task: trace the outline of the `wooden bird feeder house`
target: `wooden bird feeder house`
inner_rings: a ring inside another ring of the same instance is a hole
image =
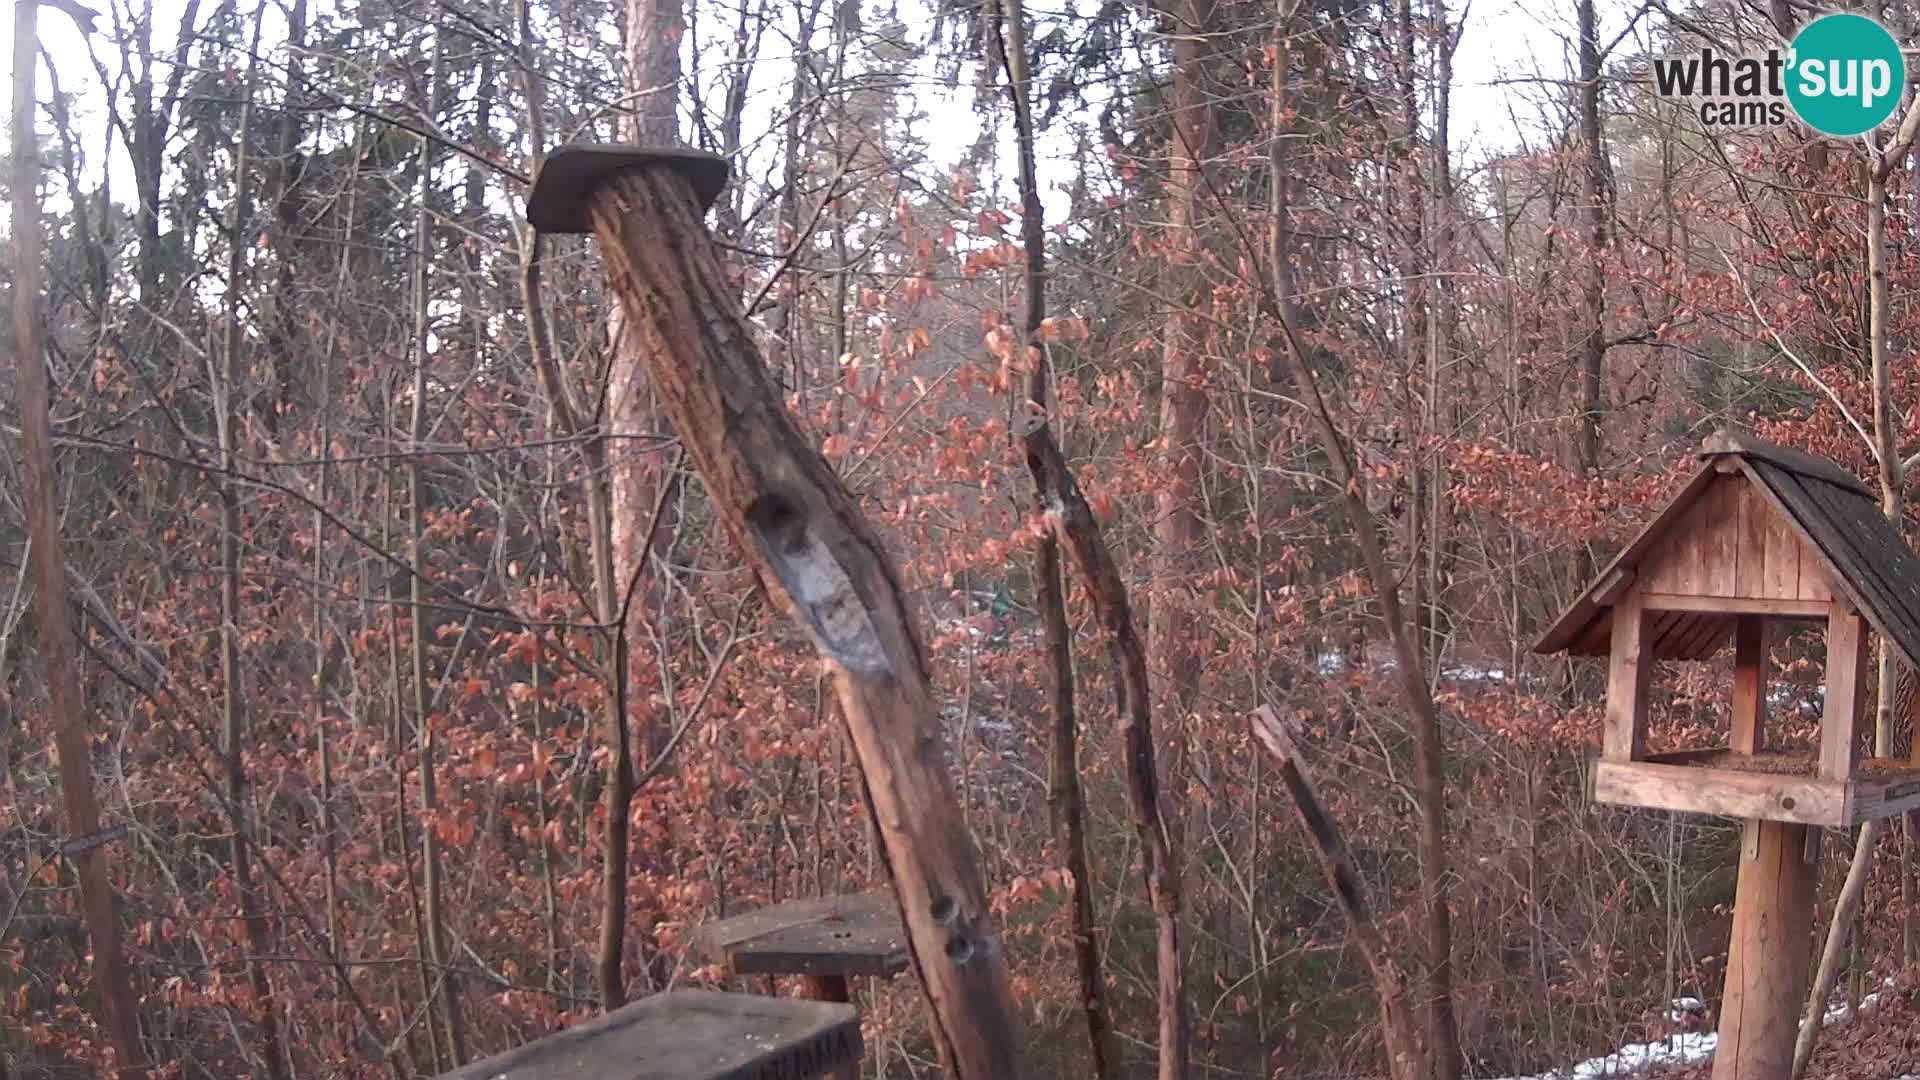
[[[1534,651],[1607,657],[1609,677],[1602,752],[1593,774],[1595,800],[1608,803],[1819,826],[1847,826],[1920,808],[1920,768],[1907,762],[1859,758],[1859,733],[1865,708],[1868,628],[1880,633],[1910,665],[1920,656],[1920,563],[1863,483],[1832,462],[1724,431],[1703,444],[1701,470],[1551,626]],[[1736,651],[1730,746],[1650,755],[1646,750],[1648,684],[1656,660],[1708,660],[1732,640]],[[1769,745],[1766,720],[1766,629],[1770,622],[1824,623],[1827,652],[1825,698],[1817,752]]]
[[[1593,771],[1594,798],[1599,802],[1734,817],[1746,820],[1713,1076],[1718,1080],[1787,1080],[1806,989],[1816,874],[1816,827],[1846,827],[1920,807],[1920,761],[1862,760],[1859,753],[1870,627],[1909,665],[1920,659],[1920,561],[1880,510],[1869,487],[1834,463],[1733,432],[1720,432],[1702,445],[1702,469],[1552,625],[1534,651],[1608,658],[1608,685],[1602,751]],[[1706,660],[1732,640],[1736,660],[1728,747],[1654,754],[1647,752],[1649,677],[1658,660]],[[1767,627],[1770,622],[1824,623],[1827,652],[1825,692],[1817,749],[1795,749],[1769,740],[1766,721]]]

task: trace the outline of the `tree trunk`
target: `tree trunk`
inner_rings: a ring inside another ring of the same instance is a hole
[[[305,107],[304,62],[308,0],[295,0],[288,10],[286,90],[277,136],[273,199],[276,223],[272,241],[275,253],[276,277],[266,343],[273,370],[272,382],[260,412],[266,431],[277,434],[280,416],[292,407],[295,397],[295,345],[299,320],[295,270],[304,233],[299,221],[299,201],[306,160],[299,150],[303,134],[302,115]]]
[[[1888,303],[1886,213],[1888,171],[1897,160],[1891,148],[1869,158],[1866,236],[1869,279],[1869,349],[1872,379],[1875,452],[1878,459],[1882,510],[1899,529],[1904,517],[1903,466],[1895,424],[1887,345]],[[1863,825],[1832,915],[1794,1050],[1792,1080],[1801,1076],[1816,1045],[1845,948],[1867,887],[1878,834],[1877,821]],[[1879,650],[1879,685],[1874,744],[1876,756],[1893,756],[1893,716],[1897,663],[1890,645],[1882,638]]]
[[[77,839],[99,831],[101,825],[67,589],[64,548],[59,529],[58,495],[51,454],[50,387],[42,337],[40,283],[42,232],[38,199],[39,151],[36,134],[37,1],[15,0],[11,183],[16,390],[19,410],[22,492],[35,590],[39,650],[44,657],[68,837]],[[131,976],[124,958],[117,901],[109,871],[107,843],[97,843],[74,855],[91,955],[94,986],[119,1080],[145,1080],[147,1070]]]
[[[441,981],[439,997],[454,1066],[464,1065],[468,1059],[460,993],[460,981],[451,968],[446,940],[442,866],[439,831],[441,824],[435,761],[436,745],[427,662],[428,608],[426,604],[425,563],[426,530],[420,457],[427,430],[427,411],[430,323],[428,286],[431,273],[432,177],[436,156],[432,140],[422,139],[416,200],[413,306],[414,362],[407,471],[411,620],[410,655],[413,703],[419,759],[426,945],[427,958]],[[429,116],[437,115],[444,74],[443,42],[436,33],[426,109]]]
[[[1086,809],[1077,760],[1077,723],[1070,635],[1061,576],[1060,539],[1051,531],[1041,537],[1035,559],[1035,586],[1045,635],[1053,725],[1048,799],[1056,838],[1069,874],[1073,941],[1083,1013],[1088,1031],[1092,1073],[1096,1080],[1109,1080],[1117,1067],[1092,902],[1093,883],[1086,850]],[[1047,416],[1051,365],[1042,332],[1046,308],[1046,266],[1044,212],[1038,189],[1028,67],[1027,28],[1022,0],[1001,0],[1005,35],[1000,46],[1015,118],[1025,258],[1025,339],[1030,367],[1026,403],[1037,420]],[[1161,968],[1161,1008],[1181,1008],[1177,939],[1172,944],[1173,963]],[[1036,511],[1046,512],[1050,493],[1038,468],[1034,470]],[[1152,744],[1146,741],[1148,780],[1152,779]],[[1057,471],[1071,484],[1062,460]],[[1136,819],[1146,839],[1146,820]],[[1135,694],[1145,694],[1144,682],[1134,688]],[[1141,697],[1139,710],[1144,713],[1149,703]],[[1171,975],[1173,996],[1165,995]],[[1170,935],[1178,930],[1162,925]],[[1157,864],[1164,875],[1165,860]]]
[[[1186,732],[1199,681],[1204,623],[1198,618],[1191,588],[1203,555],[1202,446],[1209,402],[1202,387],[1207,367],[1207,292],[1200,226],[1205,204],[1205,166],[1216,145],[1212,97],[1205,76],[1215,18],[1215,0],[1167,0],[1165,11],[1173,35],[1167,241],[1170,303],[1162,363],[1159,444],[1161,485],[1155,497],[1155,525],[1150,567],[1150,612],[1147,651],[1158,677],[1163,752],[1160,756],[1163,796],[1160,812],[1171,850],[1179,851],[1186,790]],[[1158,1080],[1183,1080],[1187,1070],[1189,1036],[1181,1010],[1161,1009]],[[1174,865],[1159,868],[1176,898],[1183,867]],[[1160,963],[1170,962],[1163,943]]]
[[[239,652],[240,592],[240,500],[233,477],[236,466],[235,397],[242,392],[239,356],[245,340],[238,309],[245,267],[244,250],[250,224],[249,143],[254,115],[258,65],[257,58],[249,66],[234,151],[234,193],[227,225],[228,247],[223,317],[225,338],[221,352],[220,382],[213,390],[222,477],[219,487],[221,587],[220,665],[222,679],[223,749],[232,862],[249,954],[246,961],[247,978],[258,1010],[268,1075],[275,1080],[285,1080],[288,1070],[271,983],[258,957],[270,952],[265,919],[253,877],[243,748],[247,737]],[[256,22],[252,52],[258,58],[259,26]]]
[[[660,413],[642,367],[634,362],[625,312],[617,305],[609,313],[610,359],[606,377],[606,411],[599,438],[590,440],[585,455],[587,497],[589,544],[596,612],[605,636],[601,663],[606,695],[603,729],[610,752],[605,792],[603,911],[598,967],[603,1009],[614,1010],[626,1001],[624,963],[630,866],[634,749],[626,691],[632,658],[618,647],[626,637],[617,631],[627,618],[651,619],[660,606],[657,584],[641,588],[626,611],[624,582],[637,578],[654,552],[639,549],[640,530],[669,477],[664,475],[656,448],[640,439],[660,430]],[[633,111],[623,125],[629,142],[668,148],[678,144],[679,45],[684,29],[680,0],[626,0],[625,82]],[[660,750],[659,725],[643,719],[639,741],[649,759]]]
[[[1308,353],[1295,327],[1288,219],[1289,166],[1282,139],[1270,139],[1270,178],[1275,219],[1270,235],[1268,297],[1278,318],[1285,347],[1278,351],[1271,377],[1276,383],[1291,378],[1331,469],[1341,504],[1392,644],[1401,699],[1413,717],[1415,801],[1419,809],[1420,876],[1427,940],[1426,987],[1434,1076],[1446,1080],[1459,1076],[1457,1023],[1452,1009],[1451,918],[1447,881],[1445,762],[1439,716],[1411,626],[1401,607],[1397,581],[1379,539],[1378,525],[1368,507],[1365,487],[1314,377]],[[1277,70],[1272,117],[1276,127],[1285,110],[1283,74]]]
[[[1607,194],[1609,177],[1600,110],[1601,61],[1595,0],[1576,0],[1579,41],[1579,102],[1581,139],[1584,151],[1581,187],[1588,250],[1582,276],[1582,300],[1586,323],[1581,343],[1580,382],[1580,419],[1577,439],[1576,468],[1583,479],[1591,480],[1599,473],[1603,401],[1603,370],[1606,351],[1605,328],[1605,271],[1600,259],[1607,246]],[[1579,581],[1591,578],[1591,560],[1583,562]]]

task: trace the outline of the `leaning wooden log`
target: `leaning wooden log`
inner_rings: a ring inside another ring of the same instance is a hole
[[[1380,1006],[1391,1075],[1396,1080],[1411,1080],[1426,1074],[1426,1051],[1406,1001],[1403,976],[1390,954],[1371,915],[1358,875],[1335,821],[1318,796],[1312,776],[1284,724],[1270,708],[1262,705],[1250,717],[1251,732],[1270,754],[1280,769],[1282,782],[1311,841],[1324,876],[1347,923],[1350,939],[1371,973]]]
[[[738,297],[731,291],[702,215],[727,174],[721,159],[684,151],[659,153],[632,147],[577,147],[558,150],[541,164],[529,201],[527,219],[539,229],[576,232],[590,222],[605,261],[609,284],[628,318],[624,361],[643,365],[708,492],[715,513],[776,604],[809,635],[829,669],[865,779],[913,960],[930,1006],[933,1034],[947,1071],[960,1080],[1018,1078],[1020,1054],[1006,960],[948,769],[923,650],[893,567],[843,483],[795,425],[765,368]]]
[[[1027,465],[1050,528],[1074,561],[1105,635],[1118,685],[1118,727],[1131,814],[1142,846],[1147,893],[1155,913],[1161,1077],[1185,1075],[1187,1031],[1179,925],[1181,903],[1179,855],[1164,824],[1151,725],[1151,703],[1145,647],[1134,624],[1127,589],[1091,509],[1043,417],[1033,417],[1023,436]]]

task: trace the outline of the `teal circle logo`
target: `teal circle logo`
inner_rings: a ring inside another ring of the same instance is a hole
[[[1879,127],[1892,117],[1906,86],[1906,64],[1897,40],[1880,22],[1857,13],[1829,14],[1809,22],[1794,37],[1788,59],[1787,96],[1794,111],[1808,126],[1823,134],[1842,138],[1860,135]]]

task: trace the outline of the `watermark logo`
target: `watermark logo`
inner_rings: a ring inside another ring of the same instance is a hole
[[[1684,55],[1652,59],[1655,90],[1661,97],[1686,102],[1709,130],[1783,126],[1791,113],[1816,132],[1835,137],[1852,137],[1873,130],[1892,119],[1906,85],[1907,67],[1898,42],[1880,22],[1860,14],[1840,13],[1823,16],[1804,25],[1786,48],[1773,47],[1756,56],[1730,57],[1709,47]]]

